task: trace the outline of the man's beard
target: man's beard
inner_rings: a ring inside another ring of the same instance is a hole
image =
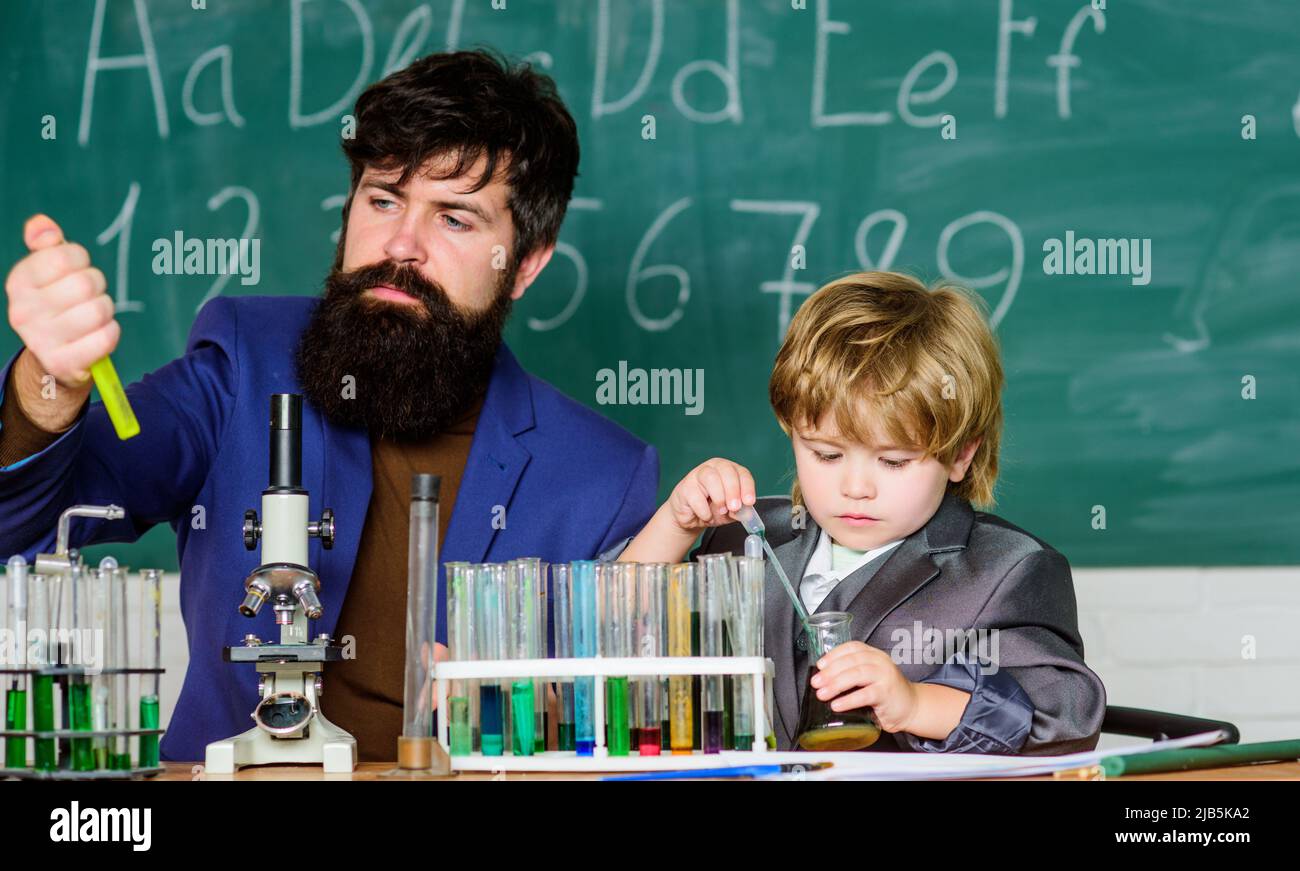
[[[295,351],[296,376],[304,394],[333,424],[370,429],[373,434],[399,441],[419,441],[442,431],[462,417],[485,392],[510,306],[517,265],[513,257],[510,266],[502,271],[491,306],[481,313],[465,313],[454,305],[442,287],[424,277],[416,267],[386,260],[345,273],[336,264],[326,279],[324,293]],[[362,295],[370,288],[387,284],[420,301],[416,306]]]

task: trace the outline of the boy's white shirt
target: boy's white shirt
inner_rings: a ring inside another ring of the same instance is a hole
[[[825,530],[821,529],[816,547],[809,560],[799,587],[800,597],[805,607],[810,614],[816,610],[840,581],[876,557],[901,544],[904,539],[899,539],[864,552],[856,562],[846,569],[838,571],[832,569],[832,539]]]

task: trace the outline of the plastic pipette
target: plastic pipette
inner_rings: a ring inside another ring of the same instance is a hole
[[[808,622],[808,614],[765,536],[765,526],[757,511],[751,506],[743,506],[730,514],[741,523],[750,534],[759,536],[764,550],[768,556],[791,602],[804,630],[813,646],[809,651],[818,652],[815,643],[815,636]]]

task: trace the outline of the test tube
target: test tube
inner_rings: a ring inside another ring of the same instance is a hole
[[[723,637],[724,596],[728,579],[730,557],[726,554],[712,554],[700,558],[703,565],[700,580],[700,634],[702,655],[706,657],[724,656]],[[703,677],[702,702],[703,707],[702,726],[702,750],[707,754],[720,752],[723,745],[724,733],[724,683],[721,675],[707,675]]]
[[[52,664],[52,653],[49,642],[52,625],[50,610],[50,582],[47,576],[34,574],[29,577],[29,606],[28,613],[29,629],[35,630],[31,647],[31,668],[48,669]],[[54,711],[54,677],[47,672],[34,674],[32,681],[32,714],[34,731],[51,731],[55,728]],[[55,770],[57,763],[56,738],[35,738],[34,743],[34,767],[44,771]]]
[[[639,566],[637,577],[637,597],[635,654],[641,657],[658,657],[666,655],[661,643],[664,603],[667,585],[667,564],[652,563]],[[638,748],[641,756],[660,756],[661,744],[662,684],[660,676],[647,676],[638,681],[639,687],[636,722],[638,730]]]
[[[14,555],[8,561],[6,569],[8,594],[7,610],[8,622],[16,653],[26,650],[28,616],[28,576],[26,559],[21,555]],[[10,731],[25,731],[27,727],[27,674],[15,674],[10,676],[7,686],[5,728]],[[25,768],[27,764],[27,741],[25,737],[9,736],[5,743],[5,767],[13,769]],[[15,665],[24,660],[20,654]]]
[[[601,655],[610,658],[624,658],[633,656],[633,631],[635,616],[637,564],[628,562],[602,563],[604,570],[599,576],[603,581],[602,600],[603,609],[602,620],[603,633]],[[606,698],[607,744],[610,756],[627,756],[630,752],[629,709],[629,679],[625,676],[610,676],[605,678]]]
[[[125,771],[131,767],[128,738],[121,731],[129,729],[129,676],[121,671],[129,667],[129,624],[127,610],[127,587],[129,575],[125,567],[119,566],[113,571],[110,589],[110,619],[112,626],[111,657],[114,671],[110,677],[111,695],[109,705],[109,716],[110,728],[116,732],[110,739],[109,756],[109,768]]]
[[[497,563],[479,564],[474,583],[477,605],[475,637],[478,660],[502,660],[506,658],[506,637],[505,566]],[[501,756],[504,751],[503,716],[501,692],[501,679],[489,678],[480,682],[480,716],[482,753],[486,756]]]
[[[690,563],[681,563],[670,566],[667,603],[668,621],[668,655],[674,657],[691,657],[692,606],[694,597],[696,566]],[[692,694],[692,678],[687,675],[674,675],[669,678],[670,722],[670,744],[673,755],[691,755],[694,741]]]
[[[107,732],[109,725],[109,709],[112,699],[111,674],[105,674],[103,668],[114,668],[113,654],[115,643],[110,607],[111,589],[117,564],[113,557],[107,556],[100,561],[99,568],[90,575],[93,617],[91,627],[103,641],[101,649],[104,653],[101,669],[91,679],[93,729],[97,732]],[[98,735],[93,740],[93,751],[96,769],[106,769],[110,768],[109,743],[108,735]]]
[[[761,656],[761,624],[764,564],[762,558],[744,557],[732,558],[727,600],[727,617],[733,655],[746,657]],[[734,749],[752,751],[755,734],[753,702],[753,675],[736,675],[733,686]]]
[[[427,758],[431,751],[433,694],[433,658],[435,635],[438,552],[438,519],[440,476],[426,473],[414,473],[411,480],[408,543],[408,578],[402,734],[398,741],[398,767],[406,769],[423,769],[431,767]]]
[[[468,562],[447,562],[445,566],[447,585],[447,610],[449,661],[463,662],[474,658],[473,628],[472,585],[473,572]],[[470,682],[460,678],[451,682],[449,689],[449,710],[450,754],[455,755],[468,755],[472,753],[473,741],[470,713]]]
[[[139,666],[153,671],[140,675],[139,728],[143,730],[158,729],[160,721],[160,685],[161,675],[158,670],[161,666],[161,569],[143,569],[140,573],[141,598],[139,643],[140,647]],[[143,769],[159,767],[159,734],[143,734],[139,736],[137,766]]]
[[[533,612],[535,621],[533,636],[534,645],[531,658],[538,659],[548,659],[548,599],[547,576],[548,563],[536,558],[528,558],[530,562],[535,564],[535,585],[536,605]],[[545,752],[548,735],[547,724],[548,694],[549,678],[536,677],[534,681],[534,752]]]
[[[570,565],[557,563],[551,566],[555,637],[555,657],[561,659],[573,658],[572,574]],[[572,751],[576,750],[574,728],[574,681],[561,678],[558,682],[558,704],[557,749],[561,751]]]
[[[65,664],[80,669],[84,668],[84,650],[81,643],[82,632],[94,626],[91,587],[98,577],[98,570],[86,568],[74,563],[69,574],[69,584],[71,592],[73,631],[64,660]],[[81,672],[69,675],[71,729],[75,731],[91,731],[94,725],[93,716],[92,687],[85,674]],[[71,739],[72,771],[91,771],[95,769],[93,740],[89,737]]]
[[[596,657],[598,648],[597,623],[596,563],[588,559],[570,563],[572,579],[572,615],[573,651],[575,657],[581,658]],[[575,677],[574,686],[575,710],[575,744],[577,755],[590,756],[594,754],[595,738],[593,715],[594,677]]]
[[[513,560],[508,564],[509,580],[509,606],[508,623],[510,635],[509,655],[513,659],[528,659],[533,655],[535,647],[533,634],[536,628],[535,608],[537,603],[535,565],[526,560]],[[524,676],[517,676],[511,679],[512,755],[533,755],[535,746],[533,715],[535,692],[533,678]]]

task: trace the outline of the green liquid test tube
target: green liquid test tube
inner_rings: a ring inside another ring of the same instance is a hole
[[[120,440],[126,440],[140,433],[140,427],[127,398],[126,394],[110,358],[106,356],[92,365],[90,372],[109,417]]]
[[[512,720],[513,730],[512,754],[530,756],[535,752],[534,723],[531,713],[533,706],[534,692],[531,678],[512,682],[512,697],[511,708],[514,713]]]
[[[139,757],[138,766],[142,768],[159,767],[159,735],[141,735],[139,742]],[[159,698],[151,694],[140,697],[139,708],[139,720],[141,729],[155,729],[159,727]],[[129,768],[129,754],[127,758]]]
[[[11,688],[8,692],[6,700],[6,730],[21,731],[26,729],[27,719],[27,695],[24,689]],[[10,737],[6,741],[6,759],[5,766],[9,768],[23,768],[27,765],[26,754],[26,738]]]
[[[71,728],[75,731],[92,731],[92,709],[91,686],[81,678],[72,678],[77,682],[72,684],[70,691],[71,699]],[[95,757],[91,738],[73,738],[72,743],[72,769],[76,771],[95,771]]]
[[[49,630],[51,626],[50,613],[49,578],[41,575],[32,575],[30,579],[29,626],[42,629],[46,634],[44,640],[39,640],[35,647],[31,665],[39,667],[50,665]],[[34,731],[51,731],[55,730],[54,705],[54,676],[47,674],[35,674],[32,679],[32,705],[33,727]],[[37,770],[52,771],[57,767],[57,746],[55,738],[37,738],[34,742],[34,765]]]
[[[630,738],[628,716],[628,677],[608,677],[606,681],[606,697],[607,743],[609,756],[628,756],[630,751]]]
[[[450,754],[455,755],[468,755],[472,753],[472,735],[470,724],[469,698],[465,696],[458,696],[449,700],[451,718],[449,726],[450,730]]]
[[[38,675],[34,677],[33,708],[34,731],[51,731],[55,729],[54,716],[54,678],[50,675]],[[55,770],[57,763],[56,738],[37,738],[35,742],[35,767],[40,770]]]
[[[14,555],[7,561],[6,572],[8,583],[8,622],[15,644],[23,637],[29,617],[27,592],[28,588],[27,562],[22,555]],[[25,675],[12,675],[9,680],[6,702],[5,729],[12,731],[25,731],[27,726],[27,684]],[[26,737],[10,737],[6,739],[5,758],[5,768],[26,768]]]
[[[161,588],[162,572],[157,569],[142,569],[140,592],[140,630],[138,634],[139,660],[142,666],[154,669],[160,668],[161,658]],[[160,725],[160,674],[154,672],[141,676],[139,691],[139,729],[157,729]],[[156,768],[160,766],[160,735],[139,735],[137,768]]]

